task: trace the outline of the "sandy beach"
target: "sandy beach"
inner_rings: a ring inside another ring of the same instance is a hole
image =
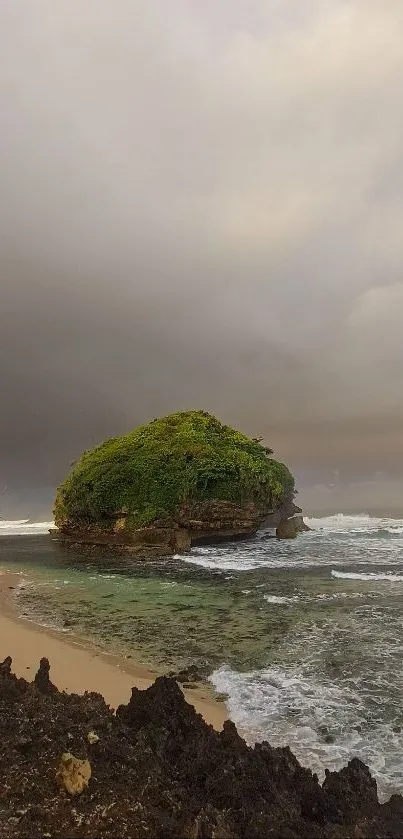
[[[12,670],[18,676],[32,682],[42,657],[48,658],[51,666],[51,679],[58,689],[81,694],[87,691],[100,693],[114,710],[120,704],[129,702],[132,686],[145,690],[161,674],[121,657],[105,654],[80,639],[75,639],[71,636],[66,637],[57,632],[20,618],[13,601],[13,593],[21,580],[19,576],[0,569],[0,662],[10,655],[13,661]],[[187,700],[205,720],[219,731],[228,715],[225,704],[216,702],[206,686],[199,689],[183,691]]]

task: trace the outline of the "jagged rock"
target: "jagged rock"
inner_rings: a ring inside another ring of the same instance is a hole
[[[0,664],[0,678],[1,676],[5,677],[10,676],[11,673],[12,659],[10,656],[7,656],[4,661]]]
[[[117,718],[137,729],[151,726],[158,727],[163,727],[168,731],[182,732],[196,728],[202,729],[205,725],[200,715],[195,714],[193,707],[186,702],[183,694],[175,680],[162,676],[157,678],[147,691],[141,691],[136,688],[132,688],[132,696],[127,706],[122,705],[117,708],[116,713]]]
[[[50,680],[49,675],[50,669],[50,665],[48,659],[44,657],[40,661],[40,665],[34,679],[34,683],[36,687],[41,693],[46,694],[51,694],[57,692],[57,688]]]
[[[91,775],[91,767],[88,760],[80,760],[70,753],[63,753],[60,762],[59,768],[56,775],[56,783],[70,795],[76,795],[82,793],[84,789],[88,786]]]
[[[230,721],[220,733],[208,726],[185,699],[176,681],[161,676],[146,692],[133,689],[131,700],[114,714],[99,695],[91,693],[79,696],[56,692],[42,694],[35,686],[15,677],[6,666],[0,679],[0,839],[50,836],[137,839],[214,839],[349,839],[402,839],[403,797],[396,795],[380,806],[375,783],[365,765],[354,759],[340,772],[328,773],[322,787],[313,773],[301,766],[289,748],[272,748],[267,742],[249,748]],[[58,773],[58,782],[68,795],[75,795],[73,807],[63,795],[55,795],[55,768],[60,754],[64,754]],[[88,761],[88,731],[99,732],[100,745],[91,750],[91,766]],[[64,752],[69,738],[74,754]],[[91,773],[90,787],[85,791]]]
[[[354,814],[359,810],[365,808],[366,816],[373,814],[379,806],[377,794],[377,783],[372,777],[367,766],[355,757],[339,772],[327,772],[323,786],[324,791],[342,813],[344,818],[354,818]]]

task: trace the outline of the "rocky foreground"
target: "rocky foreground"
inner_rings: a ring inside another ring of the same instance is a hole
[[[305,839],[348,837],[403,837],[403,797],[394,795],[388,803],[378,804],[376,784],[366,767],[355,758],[339,773],[328,773],[322,787],[312,773],[301,766],[288,748],[274,749],[265,743],[249,748],[229,721],[220,734],[210,728],[186,701],[175,680],[159,677],[147,691],[134,690],[129,704],[118,708],[115,715],[99,694],[73,695],[58,692],[49,679],[49,663],[43,658],[33,684],[12,675],[10,657],[0,667],[0,839],[12,837],[142,837],[204,839],[258,838]]]

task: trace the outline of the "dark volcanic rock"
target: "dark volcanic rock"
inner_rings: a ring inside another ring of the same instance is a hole
[[[173,678],[178,682],[184,685],[188,683],[192,686],[202,681],[207,674],[204,670],[203,674],[197,665],[189,665],[188,667],[181,670],[177,672],[172,672],[168,675]]]
[[[3,677],[10,676],[11,674],[12,659],[11,656],[7,656],[5,660],[1,663],[0,664],[0,677],[3,676]]]
[[[54,686],[50,680],[49,674],[50,670],[50,666],[49,662],[47,658],[41,658],[39,669],[35,676],[34,681],[34,685],[41,693],[46,694],[53,694],[57,692],[57,688]]]
[[[328,773],[322,787],[313,773],[301,766],[288,748],[272,749],[267,742],[250,749],[230,721],[219,734],[187,704],[175,680],[160,677],[146,692],[133,689],[131,701],[113,714],[99,695],[90,693],[80,696],[59,693],[50,683],[48,663],[43,659],[35,686],[11,675],[9,658],[0,668],[0,839],[90,837],[126,837],[166,839],[262,839],[269,836],[278,839],[344,839],[358,837],[397,839],[402,836],[403,798],[395,795],[386,805],[378,802],[375,782],[362,762],[353,759],[340,773]],[[71,752],[78,761],[89,759],[92,774],[87,790],[72,798],[57,787],[56,774],[62,753]],[[96,732],[97,742],[90,742],[89,732]]]

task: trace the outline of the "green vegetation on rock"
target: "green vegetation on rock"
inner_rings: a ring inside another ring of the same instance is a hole
[[[234,502],[238,504],[253,502],[259,505],[277,507],[294,493],[294,480],[286,466],[271,458],[267,449],[260,443],[221,423],[213,416],[203,411],[180,412],[153,421],[123,436],[111,439],[83,455],[58,491],[54,511],[56,525],[61,526],[67,523],[106,523],[121,512],[126,516],[127,524],[135,528],[169,517],[181,503],[217,500]]]

